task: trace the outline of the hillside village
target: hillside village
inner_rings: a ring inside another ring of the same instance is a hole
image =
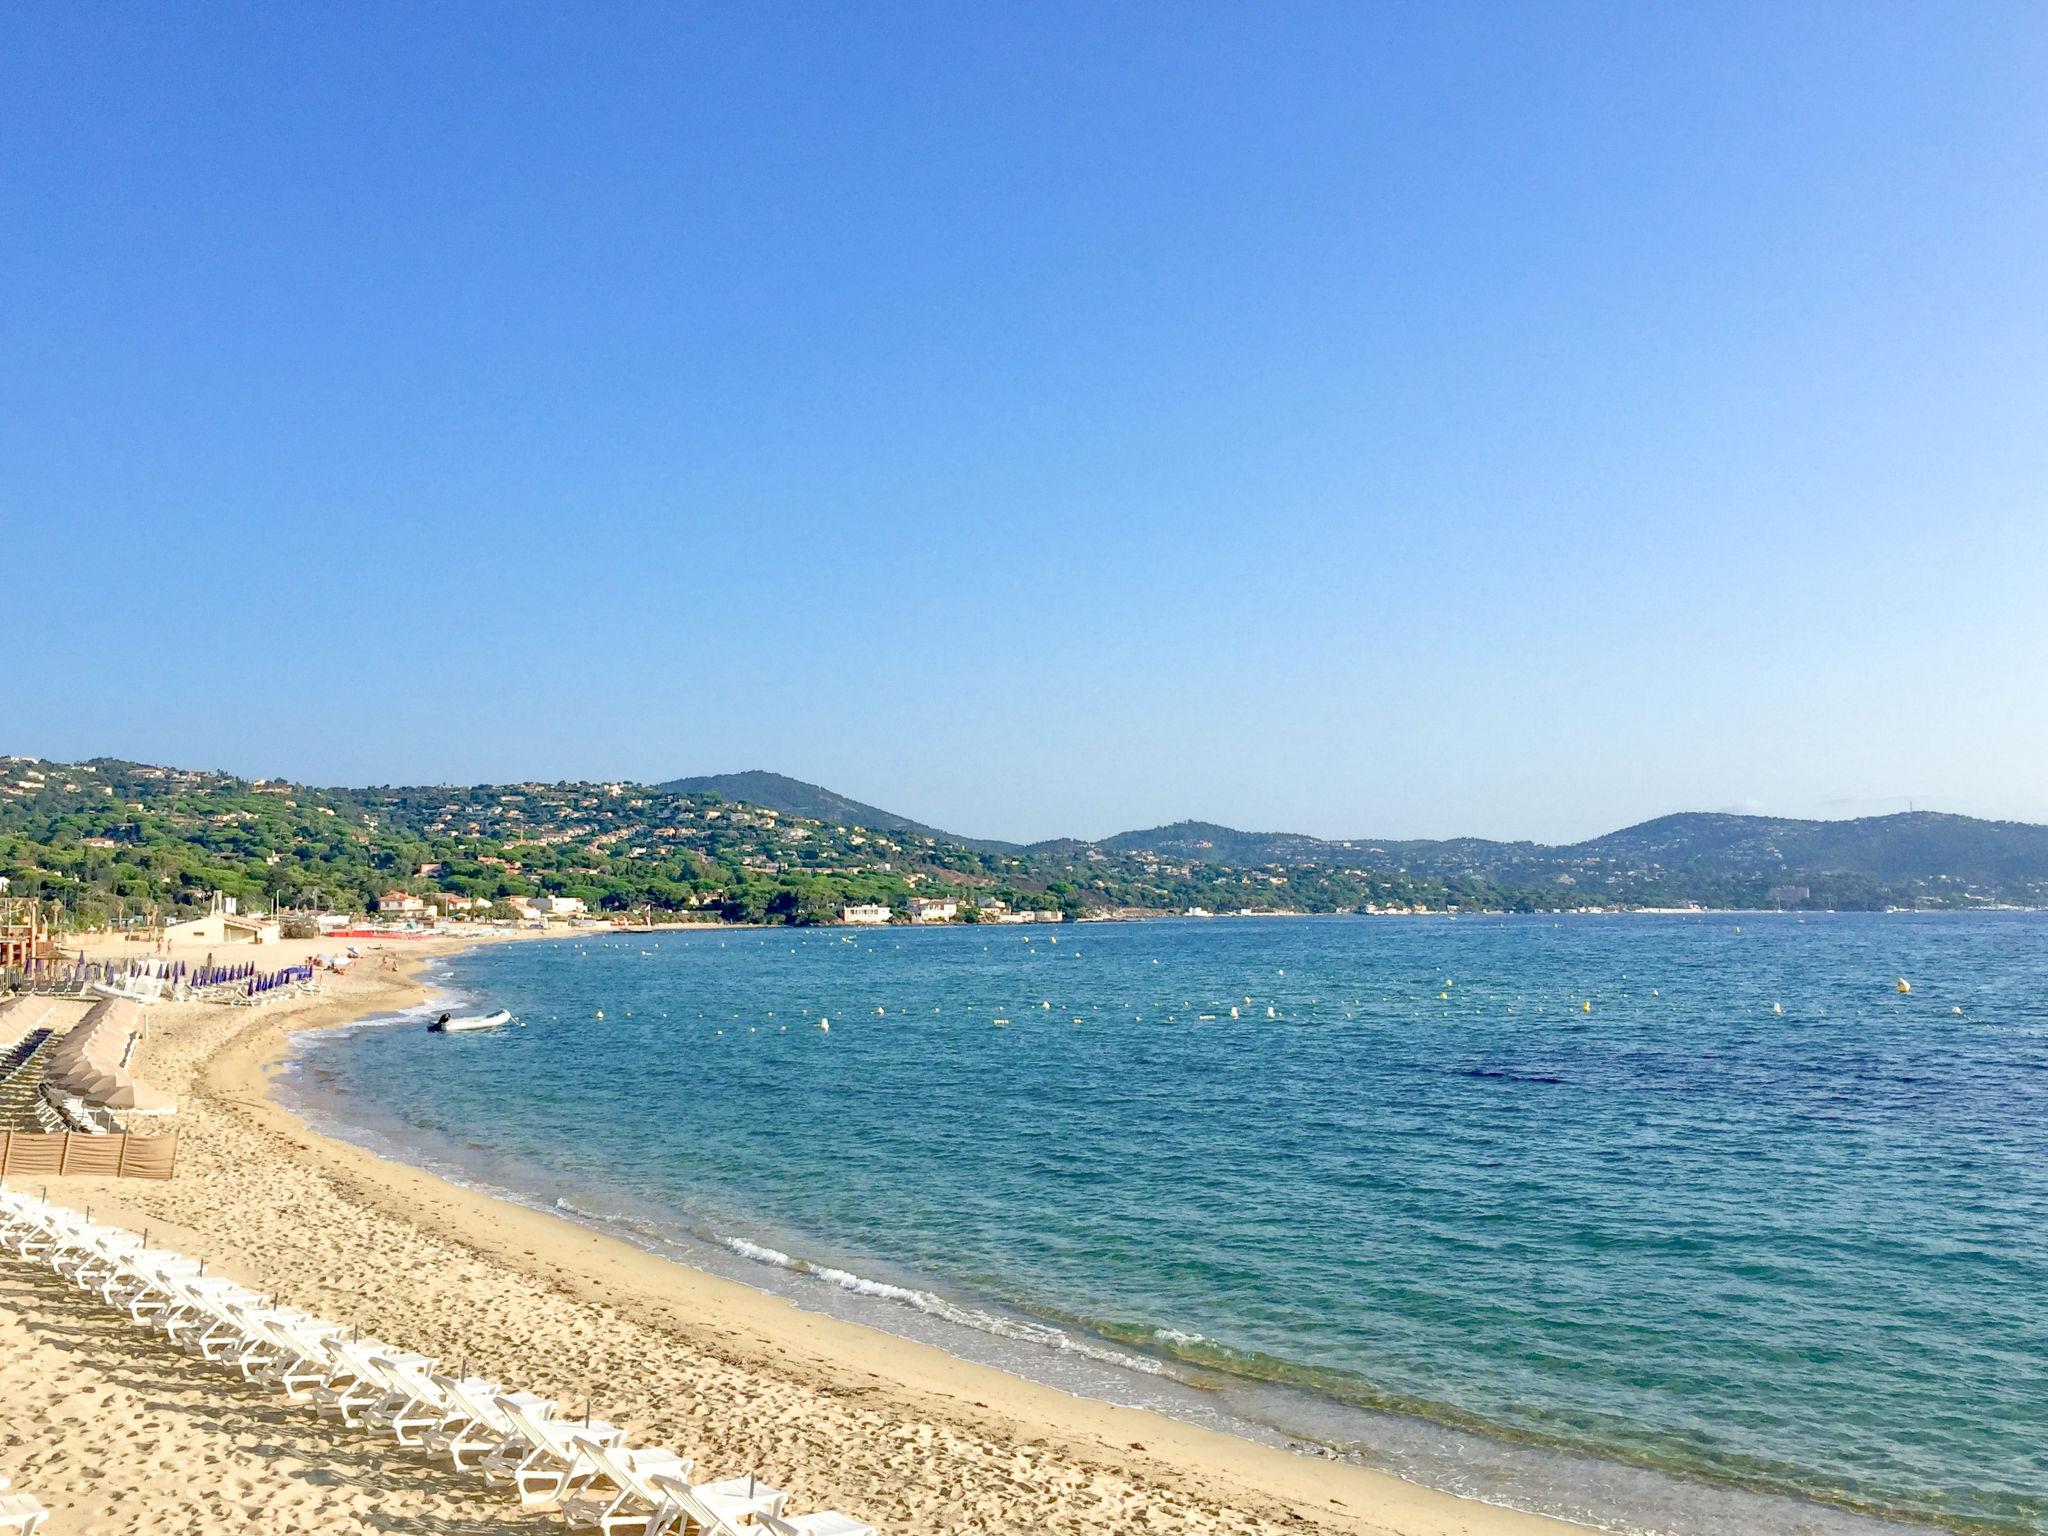
[[[0,894],[39,902],[55,927],[160,924],[220,915],[323,913],[389,922],[610,920],[823,923],[1049,922],[1194,913],[1410,913],[1688,906],[1785,907],[1980,906],[2048,900],[2048,831],[1958,817],[1882,818],[1882,823],[1760,823],[1757,818],[1674,817],[1565,849],[1525,843],[1326,841],[1187,823],[1091,842],[1063,840],[1026,847],[970,842],[907,822],[876,828],[695,792],[615,782],[333,789],[108,759],[66,765],[18,755],[0,762]],[[1792,855],[1825,835],[1830,864],[1802,867]]]

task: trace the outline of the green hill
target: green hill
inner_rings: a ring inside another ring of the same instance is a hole
[[[253,904],[363,909],[393,888],[457,909],[509,914],[520,900],[545,892],[579,897],[597,912],[661,912],[796,923],[830,920],[844,903],[882,902],[904,911],[912,894],[951,893],[972,916],[988,903],[1082,915],[1404,909],[1481,911],[1681,905],[1826,908],[2048,906],[2048,827],[1929,813],[1834,821],[1690,813],[1663,817],[1565,847],[1485,840],[1321,839],[1298,833],[1255,833],[1192,820],[1091,842],[1060,838],[1025,847],[958,838],[802,781],[763,772],[680,779],[663,786],[580,782],[327,788],[105,759],[70,765],[17,756],[0,761],[0,876],[11,895],[41,901],[65,924],[157,920],[203,908],[217,890]]]
[[[755,769],[741,772],[680,778],[653,786],[662,791],[691,795],[711,794],[788,814],[844,825],[908,833],[988,851],[1013,851],[1017,845],[958,836],[841,795],[826,788],[771,771]]]

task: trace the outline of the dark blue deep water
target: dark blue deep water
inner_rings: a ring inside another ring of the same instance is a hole
[[[1506,1477],[1495,1493],[1627,1526],[1628,1493],[1577,1501],[1569,1468],[1646,1467],[1703,1496],[1661,1503],[1646,1527],[1832,1529],[1850,1510],[1977,1531],[2048,1532],[2048,920],[2029,914],[1231,920],[999,929],[611,934],[481,951],[454,961],[444,986],[518,1014],[519,1025],[488,1036],[433,1037],[416,1027],[367,1028],[304,1044],[297,1091],[328,1122],[448,1168],[892,1308],[923,1329],[981,1330],[1028,1355],[1131,1366],[1131,1381],[1205,1392],[1243,1415],[1456,1485],[1423,1455],[1374,1448],[1370,1425],[1409,1424],[1537,1450],[1566,1471]],[[1731,1517],[1706,1491],[1761,1490],[1817,1501]]]

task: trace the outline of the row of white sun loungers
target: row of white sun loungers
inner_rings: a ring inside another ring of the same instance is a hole
[[[835,1512],[790,1514],[785,1494],[747,1477],[694,1483],[691,1460],[666,1450],[628,1448],[621,1430],[587,1415],[563,1416],[555,1401],[478,1377],[441,1372],[435,1361],[290,1307],[206,1271],[203,1263],[19,1191],[0,1190],[0,1251],[41,1265],[189,1353],[358,1428],[388,1434],[399,1444],[446,1460],[457,1470],[510,1489],[526,1509],[554,1508],[569,1525],[641,1536],[875,1536],[872,1526]],[[0,1536],[34,1531],[42,1507],[23,1525],[0,1494]]]

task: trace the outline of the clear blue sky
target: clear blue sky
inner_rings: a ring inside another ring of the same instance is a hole
[[[1844,815],[1919,805],[2048,821],[2048,9],[2024,4],[1507,5],[21,6],[0,24],[0,547],[7,567],[0,750],[132,757],[334,783],[635,776],[770,766],[971,834],[1095,835],[1183,816],[1331,834],[1580,836],[1678,808]]]

